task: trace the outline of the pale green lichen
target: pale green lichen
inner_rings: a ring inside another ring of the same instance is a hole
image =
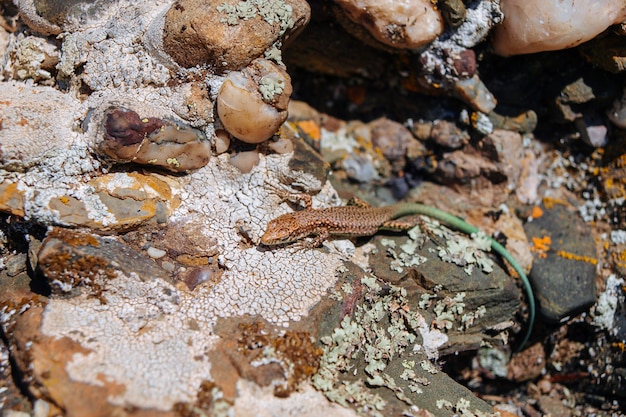
[[[226,15],[219,21],[233,26],[238,24],[241,19],[245,21],[259,16],[270,25],[279,24],[280,28],[278,36],[280,38],[290,29],[294,27],[293,12],[292,6],[288,4],[283,0],[248,0],[239,2],[235,5],[224,3],[217,6],[217,11]],[[273,60],[278,63],[282,63],[282,58],[280,50],[282,44],[279,38],[264,54],[265,58]]]
[[[479,306],[474,312],[465,312],[466,304],[463,302],[466,295],[465,291],[454,295],[454,297],[447,296],[436,301],[433,310],[435,317],[432,324],[434,328],[442,330],[452,330],[456,322],[458,331],[465,331],[475,324],[476,320],[482,317],[486,314],[486,306]],[[436,294],[423,293],[420,297],[418,304],[419,309],[427,309],[432,306],[433,300],[437,298]]]
[[[454,416],[465,417],[493,417],[501,415],[498,413],[486,413],[479,410],[470,411],[471,403],[468,399],[464,398],[460,398],[454,405],[450,401],[443,399],[437,400],[436,405],[439,409],[445,408],[451,411],[455,412]]]
[[[274,77],[262,77],[259,83],[259,92],[261,93],[262,97],[265,102],[270,103],[274,100],[274,97],[283,93],[285,85],[284,79],[278,79]]]
[[[406,242],[398,247],[395,241],[390,239],[382,239],[381,244],[387,247],[387,253],[392,259],[390,263],[390,269],[399,273],[402,273],[405,267],[416,267],[426,262],[428,259],[416,253],[417,250],[421,244],[412,239],[407,240]],[[401,250],[397,252],[396,247]]]
[[[344,405],[350,404],[362,413],[372,415],[381,415],[385,402],[366,387],[362,381],[366,381],[369,386],[384,387],[392,391],[396,397],[411,406],[412,402],[407,393],[418,394],[422,392],[421,387],[429,384],[428,380],[416,376],[414,360],[403,360],[402,365],[405,369],[400,378],[406,381],[406,392],[386,370],[390,362],[404,354],[411,354],[424,346],[416,344],[418,335],[428,330],[424,318],[409,308],[406,289],[386,284],[384,290],[374,277],[367,276],[360,279],[366,289],[364,296],[365,302],[356,306],[353,318],[346,316],[332,334],[321,339],[324,349],[319,371],[313,378],[313,384],[331,400]],[[359,378],[358,382],[347,381],[341,376],[349,373],[353,377]],[[362,361],[366,365],[357,367],[357,361]]]
[[[451,262],[459,266],[464,267],[464,270],[468,275],[472,274],[474,266],[478,266],[483,272],[488,273],[493,272],[493,261],[485,254],[491,250],[491,240],[482,232],[471,235],[472,239],[468,239],[464,236],[454,235],[447,239],[445,247],[438,247],[438,254],[441,259],[447,262]]]

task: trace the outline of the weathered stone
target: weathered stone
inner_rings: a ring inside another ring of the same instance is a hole
[[[380,118],[367,124],[371,130],[371,140],[374,147],[379,149],[388,160],[396,165],[400,169],[405,165],[405,157],[410,144],[414,139],[410,131],[401,124],[386,118]]]
[[[151,259],[114,239],[67,229],[56,228],[51,231],[43,242],[38,255],[38,267],[45,276],[54,292],[62,294],[71,294],[76,295],[81,289],[99,297],[102,292],[107,281],[117,276],[117,271],[126,275],[132,273],[136,274],[142,281],[149,281],[157,278],[173,282],[170,276]]]
[[[163,39],[164,50],[182,67],[207,66],[218,72],[241,69],[260,56],[274,44],[286,40],[307,24],[310,17],[310,9],[307,2],[302,0],[274,0],[267,2],[241,2],[237,0],[212,0],[208,2],[203,0],[179,0],[169,10],[165,16]]]
[[[288,67],[298,67],[307,71],[346,78],[356,76],[374,79],[383,76],[387,64],[391,58],[385,53],[369,46],[351,36],[339,26],[313,20],[298,37],[297,42],[293,42],[288,45],[284,53],[284,60]]]
[[[376,236],[373,240],[380,249],[374,254],[370,255],[370,266],[375,275],[405,289],[411,308],[420,311],[433,326],[445,332],[448,340],[440,349],[441,354],[445,354],[474,349],[480,346],[484,340],[494,341],[499,337],[492,331],[500,324],[512,319],[519,306],[520,292],[513,278],[506,274],[501,267],[495,266],[491,272],[485,273],[478,264],[461,266],[438,258],[437,253],[445,252],[441,245],[435,244],[423,234],[424,243],[414,242],[405,236],[395,237]],[[461,306],[461,311],[453,313],[455,303]],[[445,311],[440,310],[444,303],[448,305]],[[446,236],[437,238],[445,242]],[[471,268],[471,273],[465,272],[466,268]],[[468,248],[468,253],[477,250]],[[461,299],[453,300],[461,294]],[[388,241],[394,242],[391,246]]]
[[[471,184],[472,188],[477,186],[476,181],[481,181],[485,187],[501,186],[500,195],[494,195],[495,199],[502,201],[510,191],[510,186],[518,181],[522,168],[521,164],[523,152],[521,135],[515,132],[502,130],[496,130],[490,134],[486,136],[475,146],[467,146],[459,150],[444,154],[443,158],[437,165],[435,172],[435,178],[444,183]],[[487,197],[487,193],[483,190],[483,198]]]
[[[496,107],[497,101],[493,94],[488,89],[476,73],[473,77],[457,81],[454,86],[454,92],[459,98],[470,105],[475,110],[487,114],[491,112]]]
[[[421,0],[411,0],[400,3],[392,1],[346,0],[341,0],[336,2],[340,8],[338,12],[338,19],[348,31],[366,43],[374,45],[378,43],[387,47],[402,49],[416,49],[424,46],[436,39],[443,31],[443,20],[437,8],[431,3]],[[342,20],[341,13],[346,15]],[[353,24],[350,26],[346,18]]]
[[[626,70],[626,46],[624,40],[624,35],[618,36],[609,31],[605,36],[600,36],[580,46],[578,49],[582,56],[590,63],[612,73],[619,73]]]
[[[43,307],[36,305],[27,309],[16,318],[7,334],[14,348],[13,356],[19,369],[27,374],[29,392],[36,397],[45,399],[54,404],[53,410],[60,414],[62,409],[66,417],[104,417],[121,413],[125,406],[113,404],[110,399],[122,393],[126,388],[123,384],[105,379],[97,385],[82,382],[71,377],[65,365],[75,357],[89,355],[91,351],[72,339],[65,337],[50,337],[41,333],[41,328],[45,315]],[[125,415],[136,417],[174,417],[175,413],[157,410],[143,410],[135,408],[131,410],[124,410]]]
[[[205,139],[204,134],[197,130],[179,123],[152,117],[142,118],[134,111],[116,107],[112,107],[107,111],[105,116],[104,137],[99,148],[105,155],[118,162],[134,162],[139,164],[160,167],[175,172],[185,172],[200,168],[206,164],[211,154],[210,144]]]
[[[456,123],[444,120],[435,120],[432,125],[432,129],[430,132],[429,136],[437,145],[452,149],[456,149],[460,148],[468,143],[470,139],[470,135],[466,131],[459,128]]]
[[[477,413],[493,411],[490,406],[474,397],[470,391],[455,382],[430,361],[437,356],[437,349],[446,343],[446,336],[430,325],[430,319],[425,319],[424,310],[416,306],[415,280],[411,278],[392,284],[372,277],[364,277],[359,269],[348,263],[333,291],[333,298],[340,299],[340,303],[330,303],[326,300],[312,312],[312,318],[320,317],[317,325],[324,352],[321,358],[320,372],[313,376],[313,385],[340,404],[349,404],[357,410],[377,408],[387,415],[401,415],[409,403],[415,405],[427,415],[452,416],[454,405],[465,402],[467,408]],[[418,349],[410,348],[415,340],[422,346]],[[377,267],[382,270],[383,266],[376,261]],[[384,259],[384,254],[374,256]]]
[[[13,183],[8,181],[0,183],[0,211],[23,217],[25,215],[24,208],[24,193],[18,189],[17,183]]]
[[[598,260],[593,236],[588,225],[584,223],[572,209],[561,204],[550,205],[549,209],[545,204],[541,206],[544,213],[524,226],[526,232],[533,245],[535,256],[529,278],[535,291],[539,312],[549,321],[558,322],[587,310],[596,300],[595,278]]]
[[[0,87],[0,111],[2,115],[2,139],[0,143],[0,167],[6,170],[23,171],[34,165],[49,153],[66,149],[75,141],[76,134],[73,124],[74,116],[78,111],[79,102],[69,95],[51,87],[29,85],[15,82],[1,82]],[[49,118],[51,114],[55,115],[54,119]]]

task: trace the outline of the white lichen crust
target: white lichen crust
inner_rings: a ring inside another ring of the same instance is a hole
[[[260,166],[244,176],[227,162],[227,155],[213,160],[209,165],[187,177],[181,205],[172,215],[171,221],[184,221],[192,216],[202,232],[217,239],[221,251],[217,261],[226,271],[215,286],[201,285],[192,292],[175,288],[160,280],[144,282],[136,277],[121,276],[109,281],[103,293],[106,305],[92,297],[82,296],[66,299],[52,298],[45,310],[42,330],[45,335],[58,338],[67,337],[89,350],[90,354],[76,354],[66,367],[71,379],[100,386],[102,376],[125,387],[124,392],[108,400],[115,404],[168,410],[177,402],[193,402],[202,380],[211,380],[211,367],[208,356],[218,337],[213,335],[213,327],[219,317],[258,316],[273,324],[284,326],[302,319],[336,281],[336,270],[342,262],[339,256],[315,249],[291,248],[270,251],[246,242],[245,235],[257,242],[267,221],[289,208],[278,197],[270,194],[264,184],[286,175],[301,183],[319,185],[314,178],[289,171],[287,167],[289,156],[274,156],[262,158]],[[315,197],[316,204],[326,204],[335,197],[328,185]]]

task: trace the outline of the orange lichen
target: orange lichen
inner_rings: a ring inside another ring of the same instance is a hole
[[[303,120],[294,123],[296,130],[304,134],[315,141],[319,141],[321,138],[321,131],[319,125],[312,120]]]
[[[616,266],[621,267],[626,267],[626,249],[624,249],[613,253],[614,261],[615,259]]]
[[[98,240],[92,235],[87,233],[72,231],[65,229],[57,227],[48,233],[48,238],[55,238],[60,240],[74,247],[79,246],[87,246],[98,247],[100,246]]]
[[[240,323],[241,336],[238,341],[239,348],[246,356],[250,362],[262,357],[267,348],[272,348],[277,356],[283,363],[283,371],[286,380],[284,384],[275,385],[274,394],[279,397],[286,397],[297,388],[297,385],[317,372],[323,350],[319,347],[315,346],[308,332],[298,331],[287,331],[281,336],[266,334],[263,322]]]
[[[615,342],[611,343],[611,346],[615,349],[621,351],[622,353],[626,352],[626,343],[619,341],[620,342]]]
[[[578,255],[573,253],[562,250],[561,250],[557,252],[557,255],[569,260],[572,260],[581,261],[595,265],[598,263],[598,259],[591,257],[582,255]]]
[[[546,235],[542,237],[532,237],[532,244],[531,251],[536,252],[539,259],[540,258],[547,258],[547,252],[550,248],[552,242],[551,237]]]
[[[0,184],[0,211],[7,212],[11,214],[23,217],[25,215],[24,208],[24,197],[23,192],[17,189],[17,183],[11,183],[5,182]]]
[[[531,215],[533,219],[536,219],[542,216],[543,216],[544,213],[540,206],[534,206],[532,210],[532,214]]]

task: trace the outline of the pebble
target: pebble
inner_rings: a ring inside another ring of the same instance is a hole
[[[393,0],[339,0],[335,2],[339,7],[336,14],[338,20],[347,31],[368,44],[379,43],[381,47],[389,47],[403,49],[414,49],[419,48],[435,40],[444,31],[443,18],[433,3],[429,0],[407,0],[400,2]]]
[[[147,254],[152,258],[157,259],[164,257],[167,253],[166,251],[153,247],[149,247],[147,250]]]
[[[106,111],[104,126],[104,136],[99,148],[101,153],[117,162],[132,162],[144,165],[161,167],[174,172],[186,172],[203,167],[208,163],[211,152],[210,143],[206,141],[203,133],[181,123],[174,123],[170,120],[151,117],[140,117],[137,112],[119,107],[112,107]]]
[[[21,272],[26,270],[27,253],[19,253],[12,256],[8,257],[5,264],[7,273],[11,278],[17,275]]]

